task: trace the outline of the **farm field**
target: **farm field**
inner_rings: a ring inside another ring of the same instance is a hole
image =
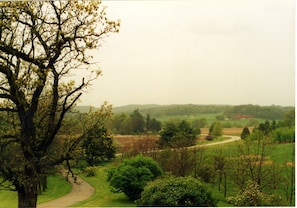
[[[114,137],[116,144],[118,148],[118,152],[121,153],[133,148],[134,149],[139,151],[144,148],[144,146],[151,149],[156,148],[156,143],[154,143],[158,140],[159,136],[157,135],[115,135]],[[242,128],[224,128],[223,131],[223,135],[241,136],[240,135],[242,131]],[[199,138],[197,139],[202,140],[204,140],[204,135],[207,135],[209,131],[209,128],[201,128],[201,134]],[[252,128],[249,129],[252,130]]]

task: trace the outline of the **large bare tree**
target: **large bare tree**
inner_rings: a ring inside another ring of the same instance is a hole
[[[0,132],[0,151],[1,173],[4,179],[9,181],[18,193],[18,207],[36,207],[37,197],[37,184],[41,175],[46,174],[46,170],[66,160],[71,159],[71,153],[83,136],[83,132],[65,145],[63,151],[56,151],[51,149],[52,145],[57,139],[66,114],[72,109],[91,82],[100,75],[100,71],[92,68],[90,50],[98,48],[103,38],[114,32],[118,32],[119,21],[110,21],[106,16],[105,7],[97,0],[83,1],[67,0],[55,1],[34,1],[0,2],[0,114],[2,121]],[[68,77],[74,74],[82,72],[83,69],[88,75],[82,77],[80,82],[76,83]]]

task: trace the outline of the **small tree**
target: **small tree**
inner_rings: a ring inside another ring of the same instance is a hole
[[[250,132],[248,128],[249,127],[245,127],[242,132],[241,135],[241,139],[246,139],[250,134]]]
[[[143,115],[141,114],[140,113],[138,109],[135,110],[130,114],[132,130],[132,133],[137,134],[142,133],[144,132],[145,122]]]
[[[108,176],[107,180],[114,189],[114,191],[119,192],[123,192],[131,200],[135,200],[140,198],[141,193],[148,182],[153,180],[159,176],[163,175],[163,172],[159,165],[153,159],[149,157],[145,157],[141,155],[139,155],[133,158],[124,160],[118,167],[112,168],[108,171]]]
[[[219,121],[215,121],[217,122],[214,122],[211,126],[209,130],[209,135],[214,136],[212,137],[216,138],[220,136],[222,136],[222,128],[223,130],[221,123]]]
[[[161,178],[149,183],[144,189],[138,202],[142,206],[202,206],[216,206],[216,200],[212,197],[210,192],[207,191],[202,182],[196,179],[189,177],[171,177],[165,178]]]
[[[113,140],[109,131],[106,127],[102,126],[103,127],[94,128],[86,137],[83,142],[83,148],[85,151],[85,157],[88,164],[92,166],[97,165],[107,160],[109,160],[115,157],[115,153],[116,149],[113,143]]]

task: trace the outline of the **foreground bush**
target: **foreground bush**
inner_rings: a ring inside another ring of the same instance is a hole
[[[159,165],[159,164],[149,157],[145,157],[141,155],[139,155],[133,158],[125,160],[118,167],[112,168],[108,171],[108,178],[107,180],[111,186],[116,190],[113,191],[119,192],[123,192],[131,200],[135,200],[140,198],[140,195],[147,183],[162,175],[162,170]]]
[[[176,177],[170,176],[172,177],[158,179],[154,181],[149,183],[144,189],[141,195],[141,199],[138,202],[140,206],[216,206],[216,201],[212,198],[211,193],[206,190],[201,181],[190,177]]]

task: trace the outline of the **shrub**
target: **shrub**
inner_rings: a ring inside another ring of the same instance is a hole
[[[278,128],[272,132],[272,136],[273,140],[280,143],[287,142],[294,142],[295,140],[295,128],[285,127],[281,127],[283,128]]]
[[[227,197],[226,200],[227,202],[236,206],[257,206],[280,205],[281,199],[282,198],[278,195],[268,195],[262,192],[261,191],[259,186],[256,182],[252,181],[248,181],[246,187],[237,196],[233,197]]]
[[[84,170],[84,172],[87,177],[91,177],[96,175],[96,167],[88,166],[90,167],[86,167]]]
[[[139,206],[215,206],[217,201],[213,199],[210,192],[208,192],[200,180],[195,179],[190,177],[176,177],[170,176],[170,177],[158,179],[154,181],[149,183],[144,189],[138,202]]]
[[[148,182],[153,180],[159,176],[161,176],[163,172],[158,163],[153,160],[153,159],[149,157],[145,157],[141,155],[139,155],[133,158],[125,160],[118,167],[112,168],[108,171],[108,176],[107,180],[114,189],[114,191],[119,192],[123,192],[131,200],[139,199],[141,193]]]

